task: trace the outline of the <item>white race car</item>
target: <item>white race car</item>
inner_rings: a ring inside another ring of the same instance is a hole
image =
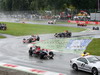
[[[48,24],[54,24],[54,22],[52,21],[48,21]]]
[[[98,75],[100,71],[100,59],[97,58],[97,57],[90,55],[86,56],[83,56],[76,58],[70,60],[70,64],[73,69],[77,71],[77,70],[81,70],[92,73],[92,75]]]
[[[48,21],[48,24],[56,24],[56,20],[51,20],[53,21]]]

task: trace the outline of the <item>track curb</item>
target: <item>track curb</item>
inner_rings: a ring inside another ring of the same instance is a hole
[[[37,75],[65,75],[65,74],[54,72],[43,70],[31,68],[27,67],[21,66],[10,64],[0,62],[0,67],[11,69],[20,71],[30,73]]]

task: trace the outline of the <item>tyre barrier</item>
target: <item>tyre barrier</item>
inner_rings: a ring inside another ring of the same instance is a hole
[[[99,30],[99,27],[93,27],[93,30]]]
[[[20,66],[14,65],[12,64],[0,63],[0,75],[65,75],[65,74],[53,72],[44,70],[37,69],[31,68]]]

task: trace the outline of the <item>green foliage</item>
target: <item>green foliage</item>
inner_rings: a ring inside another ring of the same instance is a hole
[[[97,2],[98,4],[97,0],[71,0],[71,4],[77,8],[78,9],[96,9],[97,7]]]
[[[6,23],[7,25],[7,30],[5,31],[0,31],[0,33],[8,34],[13,35],[20,36],[21,35],[25,35],[38,34],[44,34],[53,33],[62,32],[66,30],[73,31],[71,32],[81,31],[85,29],[79,28],[68,27],[60,26],[53,26],[43,25],[33,24],[29,24],[15,23]]]
[[[71,5],[71,9],[73,7],[77,9],[96,9],[97,7],[97,2],[98,4],[97,0],[0,0],[0,7],[4,10],[8,10],[13,11],[18,10],[18,11],[22,10],[20,11],[27,10],[34,10],[32,11],[37,10],[42,10],[40,9],[44,10],[46,9],[51,10],[65,10],[65,9],[70,7]]]
[[[88,52],[92,55],[96,55],[100,56],[100,38],[96,38],[98,39],[93,39],[93,40],[88,46],[86,49],[86,52]]]

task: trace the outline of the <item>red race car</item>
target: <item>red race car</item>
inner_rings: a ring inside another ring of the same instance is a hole
[[[35,56],[40,58],[41,59],[53,59],[54,55],[55,54],[51,51],[46,49],[41,49],[40,46],[36,46],[34,47],[30,47],[29,52],[30,57],[31,56]]]
[[[80,22],[76,24],[78,25],[76,26],[88,26],[84,23]]]

